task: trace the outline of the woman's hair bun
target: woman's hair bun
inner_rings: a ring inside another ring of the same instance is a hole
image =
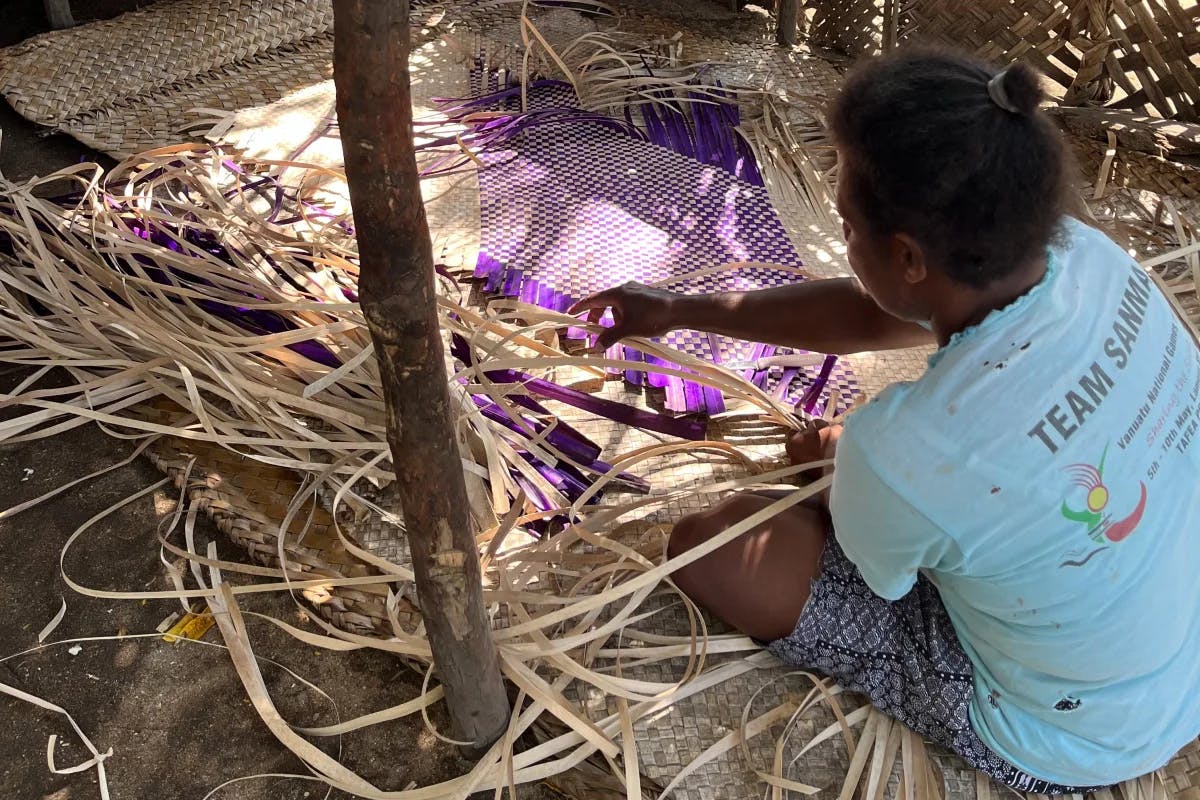
[[[1045,97],[1039,74],[1030,66],[1022,62],[1016,62],[1007,67],[1002,74],[1001,83],[1004,97],[1016,112],[1025,115],[1033,114]]]

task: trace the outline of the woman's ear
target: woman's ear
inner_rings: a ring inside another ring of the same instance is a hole
[[[927,266],[922,248],[912,236],[902,233],[897,233],[892,235],[892,261],[900,267],[900,273],[907,284],[914,285],[923,282],[928,276]]]

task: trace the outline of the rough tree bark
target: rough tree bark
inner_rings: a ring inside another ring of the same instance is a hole
[[[53,29],[63,29],[75,26],[70,6],[70,0],[44,0],[44,7],[47,18]]]
[[[776,37],[778,44],[786,46],[796,45],[798,32],[798,21],[800,6],[800,0],[777,0],[777,22]]]
[[[432,253],[415,160],[408,61],[409,57],[408,0],[334,0],[335,24],[334,71],[338,117],[360,258],[359,298],[376,350],[387,407],[387,433],[414,567],[419,603],[457,739],[475,743],[471,749],[478,754],[502,735],[509,716],[509,706],[482,601],[479,559],[471,526],[461,463],[453,427],[443,347],[437,316]]]

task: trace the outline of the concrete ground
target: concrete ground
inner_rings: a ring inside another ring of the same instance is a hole
[[[298,779],[264,778],[241,781],[208,795],[225,781],[262,773],[306,773],[301,763],[275,739],[250,706],[227,654],[220,647],[184,642],[169,645],[159,637],[117,639],[50,646],[24,655],[66,598],[69,610],[51,640],[150,633],[179,603],[93,600],[73,592],[59,576],[59,554],[70,534],[94,514],[160,480],[149,461],[138,461],[0,524],[0,681],[66,709],[100,750],[114,749],[106,765],[113,800],[161,800],[215,798],[222,800],[286,800],[325,797],[323,784]],[[248,622],[258,656],[277,661],[328,692],[332,703],[274,666],[263,665],[264,676],[285,719],[299,725],[325,725],[413,699],[421,691],[416,675],[395,659],[376,652],[331,653],[306,647],[267,623]],[[69,775],[51,775],[46,762],[47,736],[58,734],[57,765],[63,769],[88,758],[64,717],[0,694],[0,797],[16,800],[73,800],[99,797],[95,770]],[[64,565],[73,579],[91,588],[132,591],[169,589],[154,534],[160,518],[173,505],[173,494],[156,492],[104,519],[79,540]],[[349,767],[384,790],[404,789],[412,780],[423,786],[463,774],[471,765],[425,730],[418,716],[317,743]],[[130,446],[89,424],[49,439],[0,447],[0,508],[11,507],[129,456]],[[0,101],[0,173],[16,182],[87,159],[113,163],[63,135],[46,136]],[[3,0],[0,47],[46,30],[41,0]],[[76,21],[104,18],[147,4],[146,0],[74,0]],[[245,606],[308,628],[291,598],[256,595]],[[9,392],[27,372],[0,364],[0,392]],[[201,524],[201,538],[214,537],[223,547],[222,558],[240,558],[213,526]],[[520,795],[535,800],[554,796],[546,787],[533,787]],[[202,638],[209,645],[222,641],[215,627]],[[441,707],[433,709],[435,725],[448,726]]]

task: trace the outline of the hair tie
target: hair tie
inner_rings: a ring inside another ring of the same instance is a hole
[[[1002,109],[1014,114],[1021,114],[1020,109],[1014,105],[1007,95],[1004,85],[1004,81],[1007,71],[1007,66],[988,81],[987,88],[988,94],[993,102]]]

